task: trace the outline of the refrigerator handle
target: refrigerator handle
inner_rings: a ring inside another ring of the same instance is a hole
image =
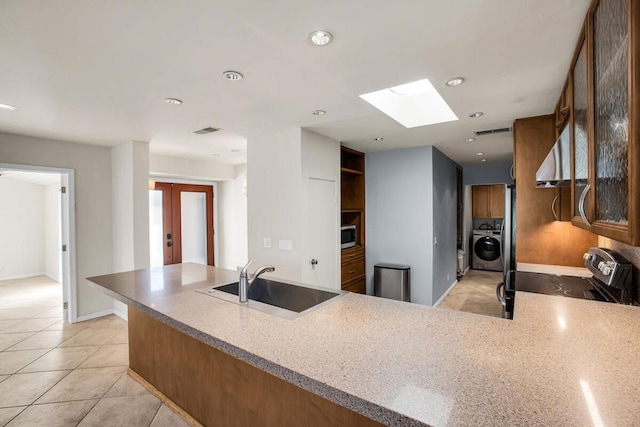
[[[504,282],[500,282],[497,286],[496,290],[496,294],[497,298],[501,304],[505,307],[506,307],[506,300],[504,296],[502,295],[501,288],[504,289],[505,284]]]

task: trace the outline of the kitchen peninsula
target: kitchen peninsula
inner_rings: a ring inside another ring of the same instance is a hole
[[[198,264],[179,264],[90,278],[97,289],[129,305],[130,368],[205,425],[232,420],[238,425],[247,420],[264,425],[347,425],[543,425],[635,425],[640,417],[640,308],[518,292],[514,320],[494,318],[349,293],[292,321],[196,292],[204,288],[237,281],[237,272]],[[197,395],[198,383],[217,384],[221,391],[214,395]],[[189,362],[205,352],[211,372],[199,371],[202,366]],[[177,373],[171,363],[189,365]],[[295,419],[296,410],[308,419]]]

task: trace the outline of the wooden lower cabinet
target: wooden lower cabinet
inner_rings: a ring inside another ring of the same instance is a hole
[[[341,257],[341,289],[347,291],[358,293],[366,294],[366,264],[365,251],[364,247],[356,246],[357,247],[342,250]]]
[[[381,424],[325,399],[210,346],[137,310],[130,307],[128,312],[129,320],[129,347],[130,369],[151,385],[167,399],[205,426],[322,426],[333,425],[356,426],[381,426]]]

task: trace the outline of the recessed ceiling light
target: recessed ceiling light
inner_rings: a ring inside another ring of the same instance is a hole
[[[481,112],[476,112],[469,114],[469,117],[472,118],[476,118],[480,117],[485,113]]]
[[[376,141],[380,141],[384,139],[383,137],[375,137],[374,140]]]
[[[331,33],[327,31],[323,30],[316,30],[309,34],[308,38],[311,43],[317,46],[323,46],[328,44],[332,41],[333,37]]]
[[[312,110],[312,115],[319,116],[325,115],[326,113],[326,111],[324,110],[314,110],[313,112]]]
[[[484,152],[476,152],[475,154],[476,156],[480,156],[484,155]]]
[[[453,78],[452,78],[446,82],[446,85],[450,87],[454,87],[462,84],[466,80],[462,77],[455,77]]]
[[[243,75],[239,72],[230,70],[228,71],[223,72],[223,76],[227,79],[233,81],[237,81],[242,79],[243,77]]]
[[[172,105],[180,105],[184,102],[182,100],[174,98],[167,98],[163,101],[167,104]]]
[[[212,153],[211,156],[214,157],[220,157],[220,154],[218,153]]]
[[[468,142],[473,142],[477,139],[475,138],[466,138],[465,141]]]
[[[239,153],[243,151],[242,149],[232,149],[231,152],[234,153]]]
[[[13,111],[17,111],[18,109],[18,108],[12,105],[6,104],[0,104],[0,109],[4,110]]]
[[[458,118],[427,78],[421,80],[360,95],[360,97],[407,128],[410,128],[458,120]]]
[[[488,159],[484,158],[479,161],[483,162],[486,162],[487,160]]]

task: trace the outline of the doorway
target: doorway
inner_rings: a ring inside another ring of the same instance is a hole
[[[150,220],[150,267],[191,262],[214,266],[214,187],[210,185],[186,184],[163,182],[155,182],[149,192]]]
[[[77,322],[77,311],[76,300],[77,294],[75,273],[76,269],[75,252],[75,212],[72,208],[75,204],[75,183],[74,170],[69,169],[27,165],[8,164],[0,163],[0,168],[8,177],[12,174],[21,175],[36,182],[46,176],[55,177],[55,186],[54,190],[56,194],[53,196],[56,200],[55,206],[50,204],[55,224],[50,227],[47,238],[52,241],[53,250],[56,254],[54,261],[57,265],[58,277],[62,285],[61,296],[63,307],[63,320],[72,323]]]

